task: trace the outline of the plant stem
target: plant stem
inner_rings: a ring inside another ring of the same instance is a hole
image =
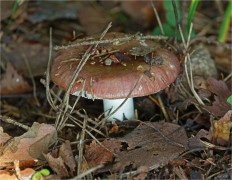
[[[230,21],[232,14],[232,0],[230,0],[228,6],[227,5],[226,11],[224,15],[222,24],[221,24],[219,33],[218,37],[218,41],[221,42],[225,42],[226,40],[227,35],[229,28]]]

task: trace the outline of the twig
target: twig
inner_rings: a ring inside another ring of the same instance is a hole
[[[191,91],[199,104],[202,105],[204,105],[204,103],[196,92],[194,88],[192,73],[191,61],[189,53],[188,52],[185,58],[185,62],[184,64],[185,68],[185,72],[188,84],[191,90]],[[186,45],[182,30],[181,29],[179,25],[179,30],[181,35],[182,41],[185,48],[185,51],[187,51],[189,43],[190,35],[192,31],[192,23],[191,23],[188,39],[188,41]],[[190,78],[189,79],[188,68],[187,63],[188,61],[189,65],[190,71],[189,69],[190,74]]]
[[[46,85],[45,83],[46,91],[46,95],[48,102],[53,109],[56,110],[57,110],[56,105],[55,107],[54,102],[51,96],[50,91],[50,85],[49,87],[50,81],[50,69],[51,65],[52,53],[52,28],[50,28],[49,31],[49,36],[50,34],[49,41],[49,56],[46,72],[46,83],[45,81]]]
[[[33,95],[37,106],[40,106],[39,99],[38,101],[36,90],[36,84],[31,70],[30,66],[28,62],[28,60],[25,54],[23,53],[22,55],[27,68],[32,82],[33,88]]]
[[[98,169],[102,168],[104,166],[105,165],[101,164],[88,170],[83,173],[80,174],[76,177],[72,179],[69,180],[79,180],[86,176],[90,174]]]
[[[143,36],[136,34],[137,35],[133,35],[121,38],[117,38],[105,40],[99,40],[89,41],[81,42],[73,44],[71,44],[64,46],[65,45],[60,46],[56,46],[55,45],[54,50],[66,49],[79,46],[93,45],[100,44],[107,44],[117,42],[124,42],[132,40],[143,40],[150,39],[163,40],[161,39],[165,40],[169,38],[165,36],[150,36],[152,35]]]
[[[85,116],[83,124],[82,133],[81,131],[81,135],[80,139],[81,138],[78,146],[79,154],[78,163],[78,167],[77,174],[79,175],[81,172],[82,163],[83,153],[85,138],[85,134],[86,130],[87,120],[88,117],[85,111]]]
[[[227,77],[223,79],[224,82],[228,81],[232,76],[232,71]]]
[[[159,15],[155,6],[152,0],[151,2],[153,9],[154,12],[158,23],[161,31],[162,35],[165,35],[161,21]]]
[[[158,100],[162,111],[167,122],[171,122],[167,112],[165,108],[162,100],[159,94],[158,96]]]
[[[21,173],[19,166],[19,160],[14,160],[15,172],[18,180],[22,180],[23,179]]]
[[[22,124],[8,117],[0,115],[0,120],[6,123],[12,124],[17,126],[25,130],[29,130],[30,128],[31,127]]]
[[[152,102],[153,100],[153,104],[154,102],[161,110],[161,105],[159,103],[155,98],[150,95],[148,97]]]

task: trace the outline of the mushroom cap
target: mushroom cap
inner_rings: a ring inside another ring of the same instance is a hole
[[[175,80],[179,73],[180,69],[180,64],[176,56],[171,51],[164,49],[158,40],[150,39],[145,40],[131,40],[126,42],[102,44],[98,45],[98,52],[96,51],[86,63],[80,72],[71,89],[71,94],[77,94],[83,89],[84,93],[81,95],[89,98],[110,99],[121,99],[127,97],[142,75],[141,80],[132,92],[129,97],[136,97],[149,95],[157,92],[167,87]],[[68,87],[71,79],[83,55],[88,48],[87,46],[79,46],[63,49],[58,51],[51,69],[51,80],[65,91]],[[108,33],[103,39],[109,39],[125,37],[128,35],[121,33]],[[97,36],[90,39],[78,40],[78,42],[97,40]],[[104,65],[104,59],[111,60],[113,62],[109,65]],[[122,63],[114,63],[113,58]],[[105,55],[100,55],[97,53],[101,53]]]

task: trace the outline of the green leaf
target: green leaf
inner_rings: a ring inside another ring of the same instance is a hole
[[[166,12],[167,11],[173,10],[172,1],[173,0],[164,0],[163,2],[163,6]]]
[[[193,16],[195,12],[199,2],[199,0],[192,0],[189,8],[188,18],[186,30],[188,33],[190,29],[190,25],[192,21]]]
[[[228,103],[232,105],[232,95],[230,95],[227,100]]]
[[[174,28],[172,28],[169,24],[166,23],[162,24],[162,26],[164,31],[164,35],[170,37],[172,37],[174,34]],[[161,31],[160,27],[156,27],[152,32],[152,35],[161,35],[162,34]]]
[[[218,37],[218,41],[221,42],[225,42],[227,34],[229,30],[230,20],[232,16],[232,0],[230,0],[228,7],[227,5],[226,11],[223,18],[223,22],[221,24],[219,33]]]
[[[32,177],[32,180],[40,180],[40,179],[42,175],[40,172],[35,172]]]
[[[41,172],[40,173],[44,176],[49,176],[50,175],[50,171],[47,169],[43,169],[39,171]]]
[[[174,11],[173,7],[172,2],[171,0],[166,0],[168,1],[163,1],[164,8],[165,10],[165,14],[166,22],[170,25],[174,27],[176,26],[176,20]],[[179,22],[181,14],[179,7],[178,1],[174,1],[177,3],[175,3],[177,8],[177,12],[178,20]]]

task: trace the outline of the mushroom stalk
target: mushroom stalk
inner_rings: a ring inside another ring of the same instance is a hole
[[[135,118],[134,107],[133,98],[128,98],[126,102],[113,114],[106,120],[111,121],[118,119],[117,120],[123,121],[125,116],[128,119],[133,119]],[[125,99],[108,99],[104,99],[103,102],[105,114],[105,116],[107,116],[120,106]],[[124,117],[123,115],[124,113]]]

